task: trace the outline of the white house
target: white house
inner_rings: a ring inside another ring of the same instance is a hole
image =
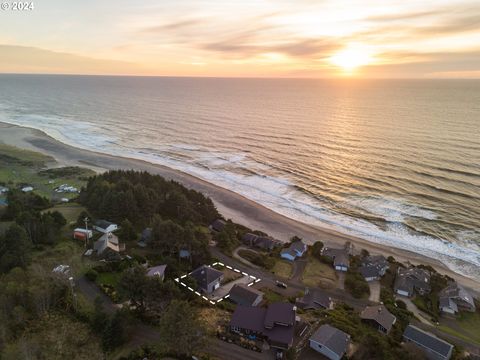
[[[350,342],[350,336],[342,331],[338,329],[327,324],[320,327],[312,336],[309,340],[311,348],[316,351],[322,354],[329,359],[334,360],[340,360],[344,355],[347,351],[348,346]]]
[[[114,231],[118,230],[118,225],[114,223],[106,221],[107,220],[101,220],[97,221],[93,227],[94,227],[94,229],[105,234],[108,233],[114,232]]]

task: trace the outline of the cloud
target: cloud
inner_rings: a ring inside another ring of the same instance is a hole
[[[0,58],[0,72],[7,73],[15,72],[18,73],[52,73],[75,74],[125,74],[138,72],[142,68],[134,63],[103,59],[98,59],[66,53],[58,52],[32,47],[12,45],[0,45],[0,52],[2,55]]]

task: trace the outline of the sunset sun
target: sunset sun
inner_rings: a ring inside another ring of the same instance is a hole
[[[358,68],[362,66],[370,64],[373,60],[371,52],[367,47],[359,45],[349,45],[329,58],[330,63],[342,69],[343,73],[352,73]]]

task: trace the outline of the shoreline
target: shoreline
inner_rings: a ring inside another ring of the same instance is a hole
[[[187,187],[201,192],[212,199],[220,213],[226,218],[230,218],[235,222],[256,230],[260,230],[282,241],[288,241],[294,234],[303,238],[307,244],[311,244],[315,241],[320,240],[327,246],[341,246],[347,241],[352,242],[356,250],[365,249],[374,254],[381,254],[387,257],[391,255],[398,261],[405,263],[430,265],[438,271],[453,278],[463,285],[469,288],[478,296],[480,292],[480,281],[456,273],[439,261],[410,251],[370,242],[364,239],[345,234],[329,229],[323,228],[298,221],[277,213],[234,192],[207,182],[192,175],[160,165],[141,160],[110,155],[74,147],[63,143],[51,137],[39,130],[0,122],[0,142],[49,155],[57,161],[56,166],[79,166],[86,167],[98,172],[116,169],[147,171],[181,183]]]

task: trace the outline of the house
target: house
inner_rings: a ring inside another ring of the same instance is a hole
[[[167,265],[158,265],[160,266],[151,267],[146,270],[146,276],[149,277],[159,277],[163,282],[164,278],[165,272]]]
[[[460,311],[464,311],[475,312],[476,308],[474,300],[471,294],[462,286],[455,282],[453,282],[450,284],[439,293],[439,308],[442,313],[455,315]]]
[[[56,266],[52,271],[53,273],[66,276],[70,275],[70,270],[71,270],[69,265],[64,265],[63,264]]]
[[[417,327],[410,324],[405,330],[403,335],[404,341],[412,343],[418,347],[423,350],[427,358],[431,360],[447,360],[451,357],[453,349],[453,345],[443,340],[428,332],[424,331]]]
[[[323,248],[322,251],[322,255],[327,257],[333,260],[333,265],[336,271],[340,271],[344,272],[348,271],[349,265],[350,267],[349,256],[349,251],[345,248],[340,249],[336,248]]]
[[[205,293],[210,294],[220,287],[221,282],[224,277],[224,273],[211,267],[206,265],[202,265],[202,266],[198,268],[189,274],[192,278],[196,280],[197,285],[199,289]]]
[[[21,191],[27,193],[25,192],[30,192],[34,190],[35,189],[31,186],[26,186],[21,189]]]
[[[143,248],[147,246],[150,242],[152,237],[152,228],[146,228],[142,231],[140,240],[137,243],[137,245]]]
[[[0,186],[0,194],[3,194],[8,192],[10,190],[6,187],[2,186]]]
[[[210,226],[210,230],[217,232],[221,232],[225,227],[226,225],[226,221],[221,219],[216,219]]]
[[[379,305],[375,306],[368,306],[360,313],[360,317],[363,322],[370,324],[378,329],[381,333],[388,334],[393,326],[396,322],[396,317],[388,311],[384,305]]]
[[[242,237],[242,243],[245,245],[254,247],[255,242],[259,237],[258,235],[251,233],[245,233]]]
[[[416,267],[412,267],[407,269],[399,267],[397,273],[394,285],[394,290],[396,294],[408,297],[412,297],[416,291],[420,295],[426,294],[430,292],[430,273],[423,269]]]
[[[83,241],[87,240],[87,236],[89,240],[90,239],[93,237],[93,233],[92,230],[88,230],[83,228],[76,228],[75,230],[74,228],[73,237],[74,239]]]
[[[231,289],[229,293],[229,299],[239,305],[252,306],[256,306],[260,304],[263,300],[263,293],[256,289],[251,286],[248,286],[244,284],[235,284]]]
[[[121,253],[119,252],[125,251],[125,244],[120,242],[118,238],[118,237],[111,233],[104,233],[94,244],[94,249],[97,253],[97,255],[101,255],[108,249],[116,253]]]
[[[293,343],[294,333],[296,321],[296,310],[295,306],[289,303],[271,303],[268,308],[264,308],[249,306],[238,305],[233,314],[229,326],[231,331],[241,335],[246,336],[251,339],[259,338],[264,339],[269,343],[271,347],[282,349],[287,349],[291,347]]]
[[[304,296],[296,299],[296,305],[300,308],[305,310],[314,309],[333,309],[333,303],[332,298],[322,291],[320,290],[315,290],[311,291],[307,289]]]
[[[363,260],[362,265],[359,269],[360,272],[367,282],[378,280],[385,275],[386,272],[389,268],[389,264],[385,257],[381,255],[376,256],[368,256]]]
[[[300,240],[291,243],[288,248],[283,249],[280,254],[282,258],[290,261],[294,261],[297,257],[302,257],[305,253],[307,250],[307,245],[303,243],[304,242]]]
[[[113,232],[117,230],[118,230],[118,225],[108,221],[104,220],[98,220],[93,227],[94,227],[94,229],[104,234]]]
[[[350,336],[344,332],[334,327],[327,324],[324,324],[313,334],[309,340],[310,348],[320,353],[329,359],[334,360],[340,360],[344,355],[347,351],[348,346],[350,342]]]
[[[247,233],[242,236],[242,243],[248,246],[255,247],[268,251],[271,251],[275,248],[281,245],[281,242],[271,237],[265,236],[261,236],[251,233]]]

